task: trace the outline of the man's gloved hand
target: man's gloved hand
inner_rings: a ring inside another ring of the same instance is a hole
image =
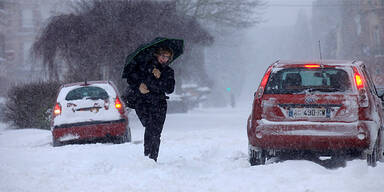
[[[139,90],[142,94],[146,94],[150,92],[148,89],[149,88],[145,85],[147,84],[141,83],[139,89]]]

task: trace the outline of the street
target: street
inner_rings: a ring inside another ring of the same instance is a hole
[[[295,192],[346,191],[382,191],[384,184],[381,178],[384,171],[384,164],[380,162],[376,168],[368,167],[365,160],[355,160],[347,163],[345,168],[328,169],[311,161],[299,160],[289,160],[283,162],[251,167],[248,162],[247,148],[246,121],[249,112],[248,108],[220,108],[216,109],[197,109],[185,114],[172,114],[168,115],[162,136],[158,164],[144,156],[142,143],[144,130],[134,113],[130,113],[133,143],[120,144],[101,144],[69,145],[61,147],[52,148],[50,131],[35,129],[8,129],[5,124],[0,124],[0,191],[8,192],[19,191],[112,191],[116,192],[123,191],[252,191],[290,191]]]

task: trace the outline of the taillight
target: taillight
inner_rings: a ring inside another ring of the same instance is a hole
[[[266,85],[268,81],[269,77],[271,73],[271,68],[273,67],[269,67],[261,82],[258,91],[257,89],[256,95],[255,93],[256,98],[261,98],[262,95],[264,91]]]
[[[57,104],[55,105],[53,113],[55,117],[61,114],[62,110],[61,105],[59,103],[55,103]]]
[[[118,111],[122,114],[124,114],[124,111],[123,106],[119,98],[117,97],[115,100],[115,106],[117,110],[118,108]]]
[[[356,76],[353,78],[355,78],[355,82],[358,89],[364,88],[363,87],[363,82],[360,75],[358,73],[354,75]]]
[[[364,82],[365,82],[363,78],[360,74],[356,68],[357,67],[353,67],[354,74],[354,78],[355,84],[358,90],[359,94],[359,106],[362,107],[368,107],[369,102],[368,101],[368,97],[366,89],[364,86]]]
[[[303,66],[306,68],[320,68],[320,65],[318,64],[307,64]]]

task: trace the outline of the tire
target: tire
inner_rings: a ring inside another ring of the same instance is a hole
[[[131,135],[131,131],[129,126],[127,126],[127,131],[126,136],[125,140],[126,138],[125,142],[131,142],[132,140]]]
[[[62,146],[62,143],[53,138],[52,139],[52,143],[53,147],[57,147]]]
[[[383,143],[384,139],[383,127],[380,131],[380,137],[379,137],[380,139],[378,143],[378,161],[383,162],[384,162],[384,147]]]
[[[265,165],[267,157],[266,155],[266,151],[265,150],[257,151],[253,150],[249,148],[249,162],[251,166],[260,165]]]
[[[116,139],[113,143],[116,144],[120,144],[128,142],[131,142],[131,132],[129,127],[128,126],[126,133],[122,136]]]
[[[378,144],[378,138],[375,143],[374,147],[372,151],[372,153],[367,155],[367,165],[372,167],[376,167],[379,155],[378,153],[379,149]]]

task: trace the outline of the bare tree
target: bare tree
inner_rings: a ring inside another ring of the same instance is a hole
[[[260,15],[257,8],[265,6],[264,2],[260,0],[175,0],[177,7],[180,11],[185,13],[198,19],[205,22],[212,22],[221,25],[235,27],[246,27],[251,26],[260,22],[261,20]]]
[[[213,42],[213,38],[200,25],[194,18],[177,12],[174,3],[166,2],[131,0],[84,0],[74,4],[74,12],[70,14],[59,15],[52,18],[34,43],[33,48],[33,52],[36,57],[42,59],[50,75],[50,79],[54,79],[58,77],[58,68],[62,63],[66,63],[67,72],[64,79],[71,81],[81,81],[85,79],[92,80],[98,80],[103,78],[103,69],[108,79],[113,80],[121,88],[124,84],[121,78],[121,72],[124,65],[125,57],[136,49],[142,43],[148,42],[158,36],[181,38],[185,40],[187,44],[194,44],[207,45]],[[180,65],[178,70],[185,70]],[[196,63],[196,65],[203,65],[203,63]],[[188,51],[184,54],[191,54]]]

